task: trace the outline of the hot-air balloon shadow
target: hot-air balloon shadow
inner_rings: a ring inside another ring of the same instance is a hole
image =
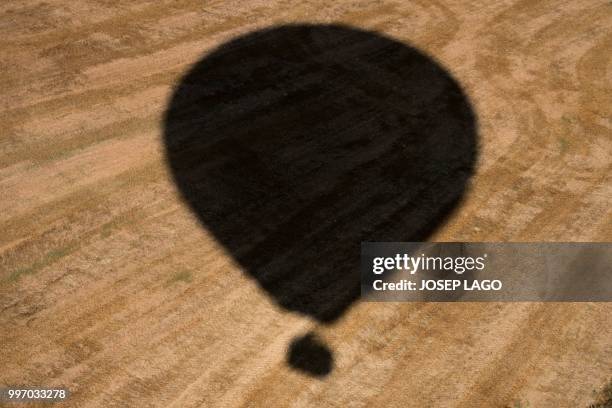
[[[339,25],[300,25],[275,26],[241,36],[222,45],[196,63],[175,88],[165,116],[164,138],[168,163],[179,190],[201,222],[275,302],[287,310],[307,315],[326,325],[338,319],[360,295],[359,265],[361,241],[424,241],[460,201],[474,168],[477,152],[476,117],[466,96],[451,75],[434,60],[414,48],[378,33]],[[290,344],[287,361],[294,367],[315,376],[324,376],[333,369],[333,354],[311,332]]]

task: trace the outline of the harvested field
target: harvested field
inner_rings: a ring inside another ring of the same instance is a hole
[[[149,1],[17,1],[0,4],[0,85],[0,357],[0,385],[66,386],[73,393],[63,407],[208,406],[587,407],[609,381],[612,370],[612,303],[366,303],[350,298],[333,316],[283,302],[248,267],[258,261],[236,255],[243,248],[223,237],[226,226],[213,225],[186,194],[168,157],[170,107],[186,74],[222,45],[257,31],[289,24],[335,24],[376,33],[418,51],[462,89],[466,118],[471,108],[478,151],[467,179],[461,201],[428,232],[427,240],[446,241],[612,241],[612,4],[608,1],[385,1],[291,2],[278,0],[245,2]],[[333,368],[319,377],[293,369],[287,349],[299,338],[325,343],[333,354]],[[362,206],[346,204],[347,214],[361,212]],[[349,114],[344,123],[361,120],[363,113]]]

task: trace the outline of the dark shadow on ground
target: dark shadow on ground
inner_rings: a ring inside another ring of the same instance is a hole
[[[333,365],[333,357],[331,352],[324,343],[319,340],[314,333],[309,333],[304,336],[294,339],[289,348],[287,359],[289,365],[297,369],[315,376],[324,376],[330,373]]]
[[[411,47],[377,33],[338,25],[292,25],[275,27],[251,33],[224,44],[197,62],[176,87],[165,116],[166,154],[176,185],[201,222],[280,306],[326,323],[334,322],[360,296],[359,267],[361,241],[424,241],[460,201],[474,168],[477,152],[476,118],[468,100],[458,84],[436,61]],[[295,367],[314,375],[324,375],[331,370],[332,354],[308,335],[293,342],[287,361]],[[322,361],[305,362],[298,351],[309,350],[308,358]]]

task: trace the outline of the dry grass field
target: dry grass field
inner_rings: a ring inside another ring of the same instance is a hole
[[[477,117],[479,152],[474,175],[462,202],[430,239],[441,241],[612,241],[612,3],[606,0],[404,1],[213,1],[19,0],[0,3],[0,378],[0,384],[68,387],[73,395],[59,406],[81,407],[310,406],[481,407],[587,407],[612,375],[612,303],[355,303],[329,325],[279,307],[192,212],[174,182],[164,151],[164,116],[175,88],[195,62],[223,43],[258,29],[288,23],[335,23],[375,31],[422,51],[443,66],[463,88]],[[326,377],[313,377],[292,369],[286,361],[290,341],[313,330],[334,352],[334,368]]]

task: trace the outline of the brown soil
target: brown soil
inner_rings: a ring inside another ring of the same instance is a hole
[[[73,395],[63,406],[86,407],[145,406],[296,406],[501,407],[505,406],[558,407],[587,406],[612,373],[612,304],[460,303],[355,304],[338,320],[327,326],[279,308],[238,265],[214,236],[200,225],[177,191],[164,159],[163,116],[172,91],[186,70],[207,52],[235,36],[268,26],[289,22],[342,23],[383,33],[420,49],[440,62],[462,84],[478,116],[480,151],[476,173],[462,205],[432,239],[443,241],[612,241],[612,5],[607,1],[362,1],[352,2],[222,1],[204,5],[198,1],[25,1],[4,2],[0,7],[0,196],[0,384],[67,386]],[[294,338],[312,330],[334,350],[335,368],[326,378],[311,378],[286,365],[286,348]]]

